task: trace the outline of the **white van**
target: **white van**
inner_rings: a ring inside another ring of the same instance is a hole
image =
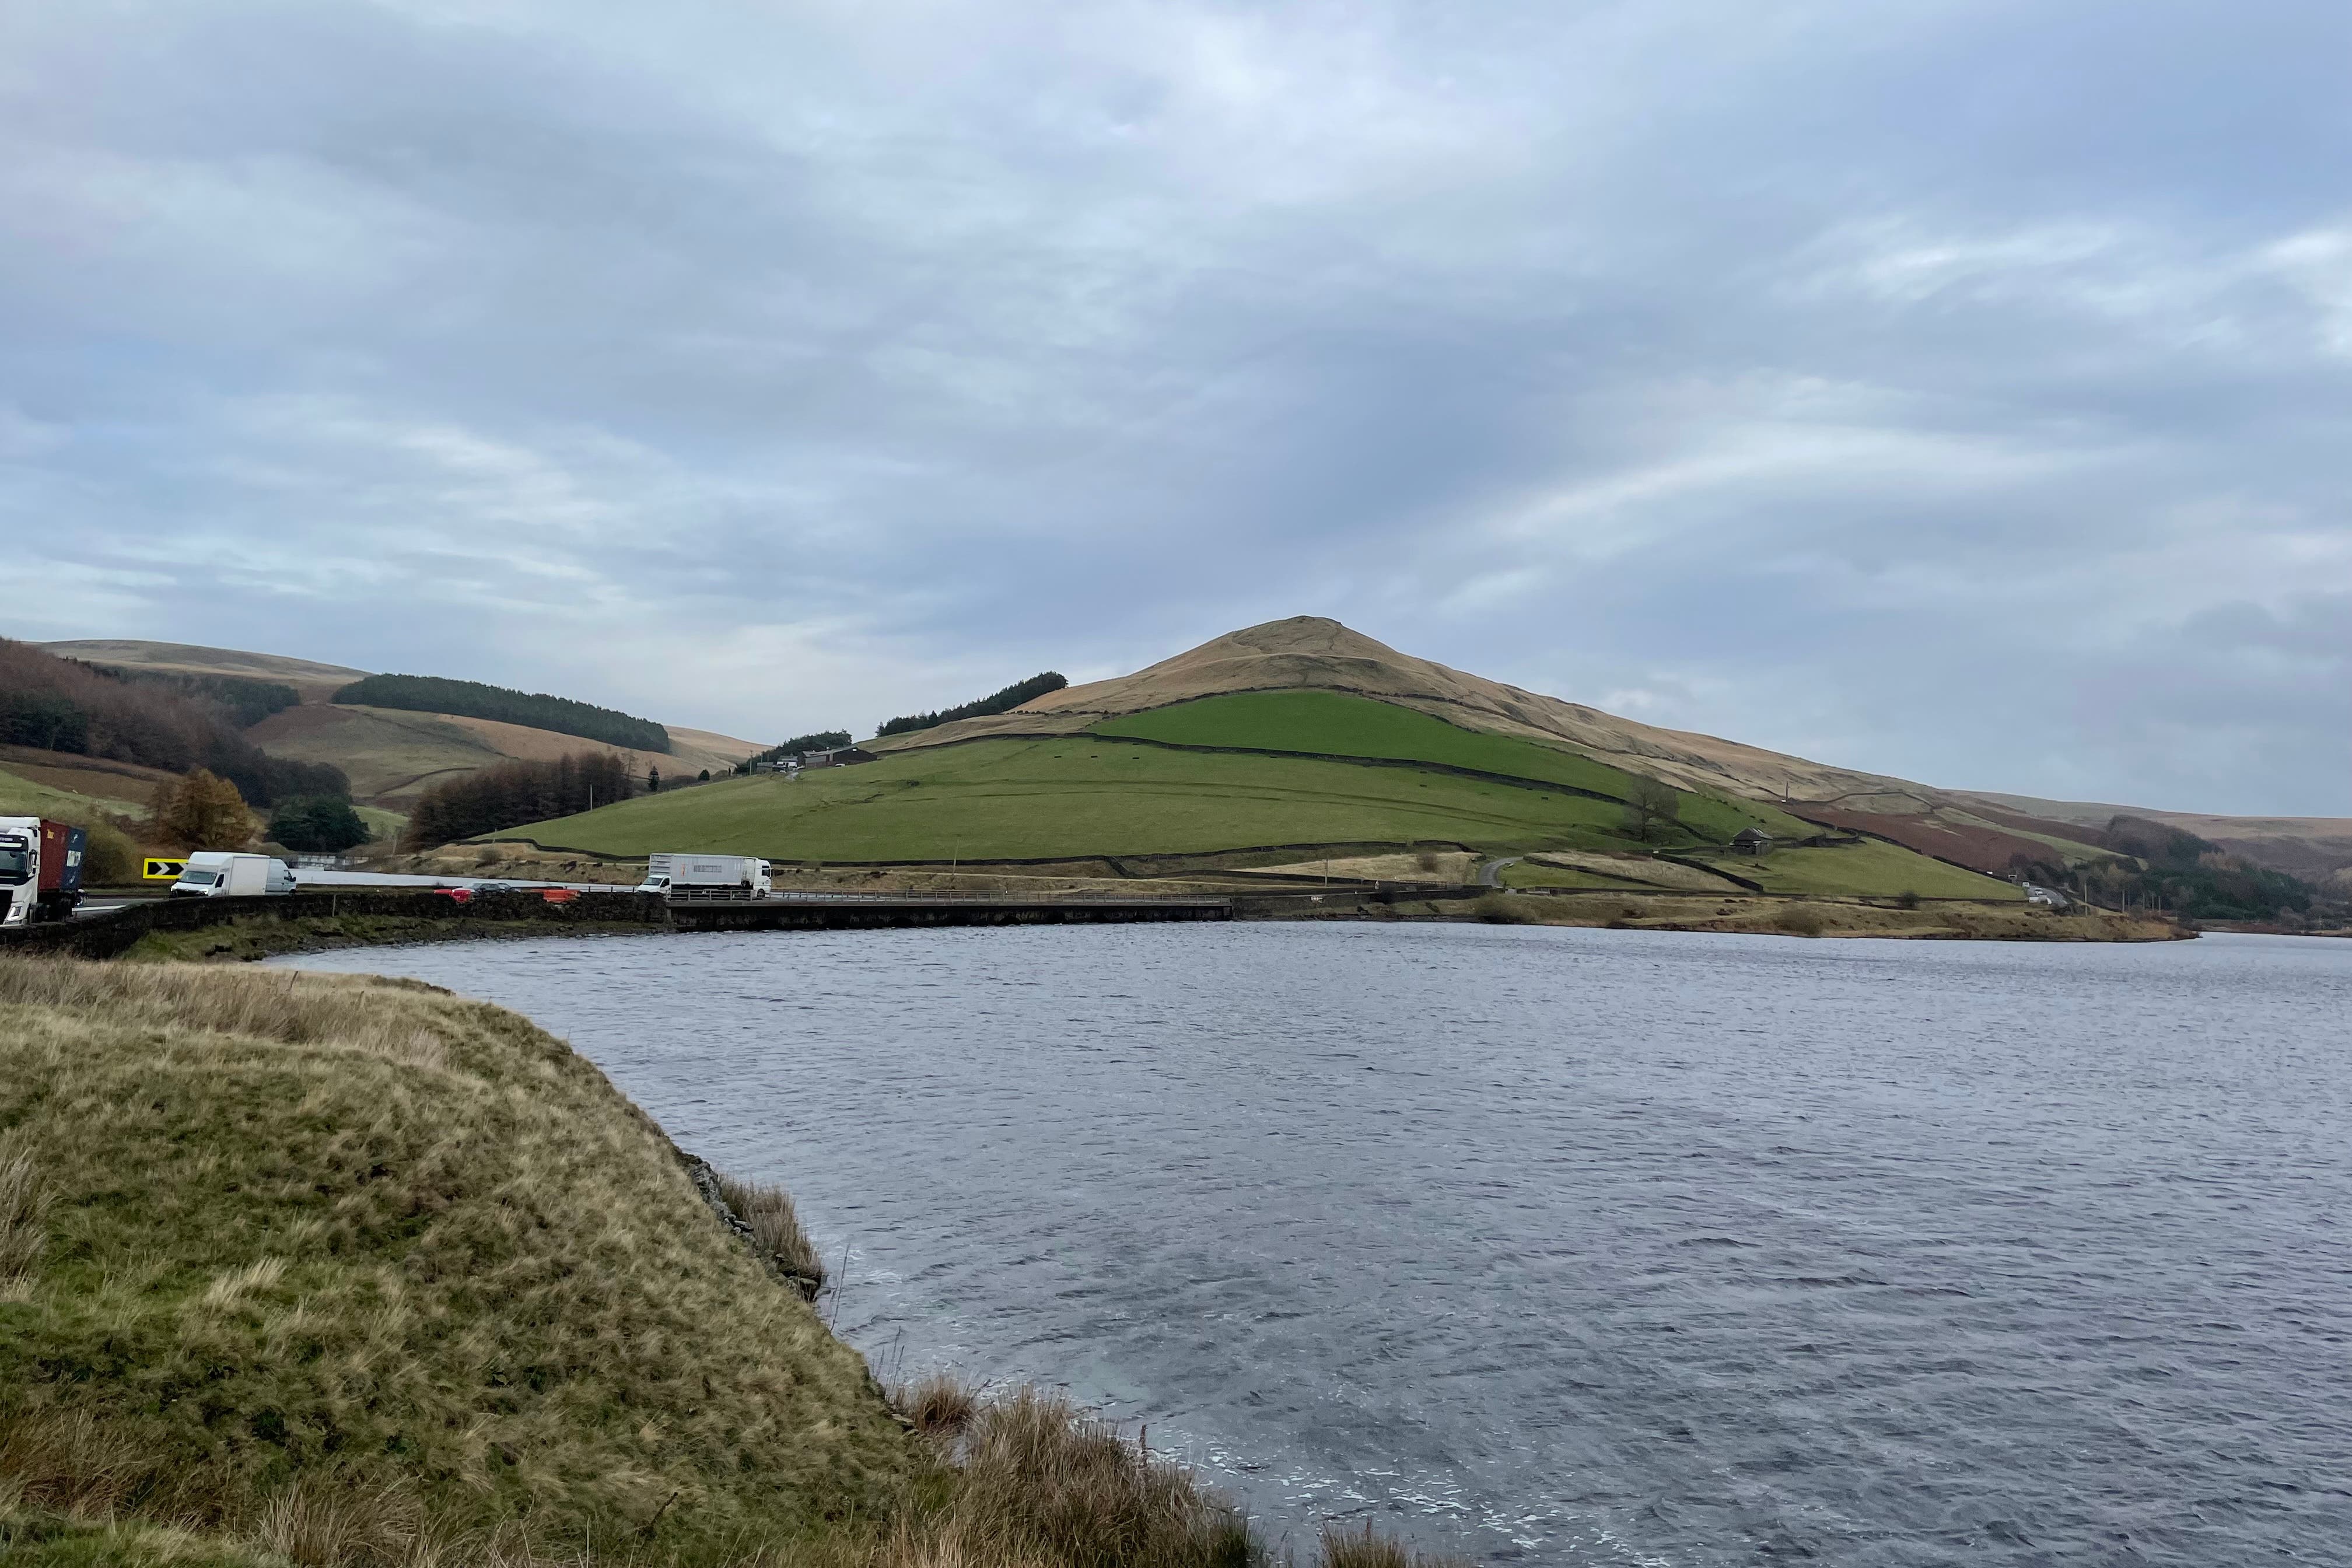
[[[208,897],[292,894],[297,889],[292,872],[280,859],[260,854],[205,851],[190,854],[181,875],[169,889],[170,897]]]

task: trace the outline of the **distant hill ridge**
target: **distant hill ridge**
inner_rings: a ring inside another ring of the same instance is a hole
[[[583,741],[613,748],[635,775],[689,776],[703,770],[719,773],[761,752],[763,744],[712,731],[664,724],[583,703],[579,708],[648,727],[634,733],[639,742],[661,735],[658,748],[544,727],[550,712],[530,712],[520,721],[481,715],[482,701],[466,703],[470,711],[335,703],[336,694],[370,679],[372,672],[337,664],[254,651],[127,638],[89,638],[33,645],[50,654],[113,670],[145,684],[199,692],[220,682],[215,697],[258,698],[262,689],[278,685],[294,689],[301,700],[262,716],[257,709],[276,703],[231,701],[240,718],[251,718],[245,736],[274,756],[330,764],[348,774],[354,800],[402,813],[430,784],[508,760],[548,761],[583,749]],[[506,689],[455,680],[450,685],[497,694]]]

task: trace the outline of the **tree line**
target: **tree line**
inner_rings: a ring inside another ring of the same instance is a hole
[[[276,713],[300,704],[300,693],[289,684],[243,677],[144,669],[91,664],[87,667],[132,686],[146,686],[215,703],[224,710],[239,729],[248,729]]]
[[[668,731],[659,723],[588,703],[541,693],[527,693],[469,680],[398,674],[371,675],[338,689],[331,700],[337,704],[360,705],[478,718],[562,733],[636,750],[667,753],[672,750]]]
[[[1067,687],[1067,679],[1058,672],[1045,671],[1007,687],[985,698],[944,710],[889,719],[877,729],[878,737],[919,731],[962,719],[993,715],[1007,711],[1034,698]]]
[[[609,752],[582,752],[548,762],[517,760],[498,763],[430,785],[418,799],[412,815],[406,840],[410,848],[425,848],[481,834],[573,814],[633,797],[637,789],[623,758]]]
[[[233,783],[246,802],[266,805],[298,796],[349,796],[349,780],[338,767],[270,756],[241,733],[235,710],[214,694],[166,681],[130,679],[100,668],[58,658],[29,644],[0,638],[0,742],[140,764],[180,774],[200,767]]]
[[[747,771],[752,763],[776,763],[788,757],[816,752],[831,751],[849,746],[853,738],[848,731],[837,731],[809,732],[789,740],[761,752],[739,765],[739,771]]]

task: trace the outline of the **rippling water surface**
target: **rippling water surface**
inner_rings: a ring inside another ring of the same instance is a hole
[[[837,1325],[888,1373],[941,1366],[1065,1384],[1207,1466],[1295,1541],[1320,1516],[1360,1517],[1496,1563],[1901,1565],[2347,1563],[2352,1543],[2352,944],[2240,937],[2148,947],[1894,943],[1483,927],[1181,926],[658,936],[379,950],[297,962],[415,975],[520,1009],[573,1042],[689,1149],[791,1188],[830,1258],[848,1260]]]

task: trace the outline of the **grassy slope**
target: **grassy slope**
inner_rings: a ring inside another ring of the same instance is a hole
[[[428,1519],[439,1536],[557,1554],[616,1542],[695,1561],[737,1553],[748,1540],[818,1534],[835,1514],[884,1510],[907,1486],[912,1457],[854,1354],[829,1336],[806,1303],[772,1280],[699,1203],[664,1138],[590,1066],[523,1019],[404,983],[164,966],[100,966],[0,962],[0,1159],[26,1152],[50,1203],[47,1246],[29,1277],[0,1290],[0,1504],[89,1516],[114,1509],[239,1540],[310,1541],[299,1555],[399,1557]],[[77,1526],[30,1560],[65,1562],[107,1554]]]
[[[85,816],[74,814],[100,815],[103,809],[122,805],[61,789],[0,769],[0,815],[38,815],[60,820],[85,821]]]
[[[357,799],[398,809],[436,779],[487,766],[502,759],[488,741],[448,721],[432,716],[352,707],[307,705],[278,713],[246,732],[271,753],[300,761],[328,763],[344,769]],[[592,742],[579,742],[580,749],[593,749]]]
[[[2023,891],[2011,883],[1927,858],[1889,842],[1867,840],[1858,845],[1775,849],[1760,857],[1708,854],[1686,856],[1759,884],[1769,892],[1796,894],[1844,894],[1895,897],[1907,891],[1931,898],[2022,900]]]
[[[712,850],[824,861],[1040,858],[1093,854],[1177,854],[1285,844],[1458,841],[1475,846],[1576,845],[1607,841],[1618,826],[1620,809],[1607,802],[1449,774],[1305,758],[1185,752],[1073,736],[1042,740],[1000,740],[894,754],[874,763],[810,773],[793,784],[770,776],[723,781],[513,830],[508,836],[598,853],[629,856],[666,850]]]
[[[160,770],[139,769],[136,777],[110,766],[84,765],[87,760],[75,753],[49,752],[13,747],[0,752],[0,770],[18,780],[64,793],[119,816],[144,816],[152,801],[158,783],[176,776]]]
[[[1519,738],[1465,729],[1423,713],[1371,699],[1322,690],[1234,692],[1104,721],[1090,732],[1181,744],[1339,756],[1420,761],[1508,776],[1559,784],[1622,801],[1633,785],[1632,774],[1578,753]],[[1721,842],[1753,824],[1779,837],[1804,836],[1815,830],[1767,805],[1679,791],[1681,818],[1702,837]]]
[[[583,752],[611,752],[625,758],[630,770],[640,776],[652,768],[676,778],[707,767],[720,772],[758,748],[716,736],[714,745],[690,739],[708,732],[686,731],[670,754],[633,751],[583,738],[487,720],[354,705],[310,704],[280,711],[250,729],[247,735],[273,754],[334,764],[345,770],[357,800],[403,811],[432,783],[512,758],[545,760]]]
[[[1499,875],[1500,885],[1507,888],[1567,889],[1614,889],[1642,890],[1653,888],[1654,884],[1642,883],[1624,877],[1612,877],[1580,869],[1548,866],[1530,861],[1522,861],[1503,868]]]
[[[1119,721],[1159,731],[1152,738],[1183,745],[1263,743],[1268,751],[1186,751],[1089,736],[992,740],[892,754],[872,764],[812,773],[795,783],[770,777],[722,781],[512,830],[508,837],[611,856],[689,849],[758,854],[775,859],[837,862],[1034,859],[1100,854],[1190,854],[1285,844],[1457,842],[1482,851],[1622,847],[1622,809],[1612,802],[1440,772],[1273,752],[1274,743],[1371,757],[1398,756],[1585,787],[1624,787],[1624,774],[1533,742],[1464,731],[1405,709],[1332,693],[1281,691],[1212,699]],[[1781,852],[1757,866],[1742,858],[1731,869],[1780,890],[2013,898],[2016,889],[1885,844],[1847,849]],[[1716,843],[1754,821],[1779,834],[1813,832],[1761,804],[1681,795],[1685,827]]]

